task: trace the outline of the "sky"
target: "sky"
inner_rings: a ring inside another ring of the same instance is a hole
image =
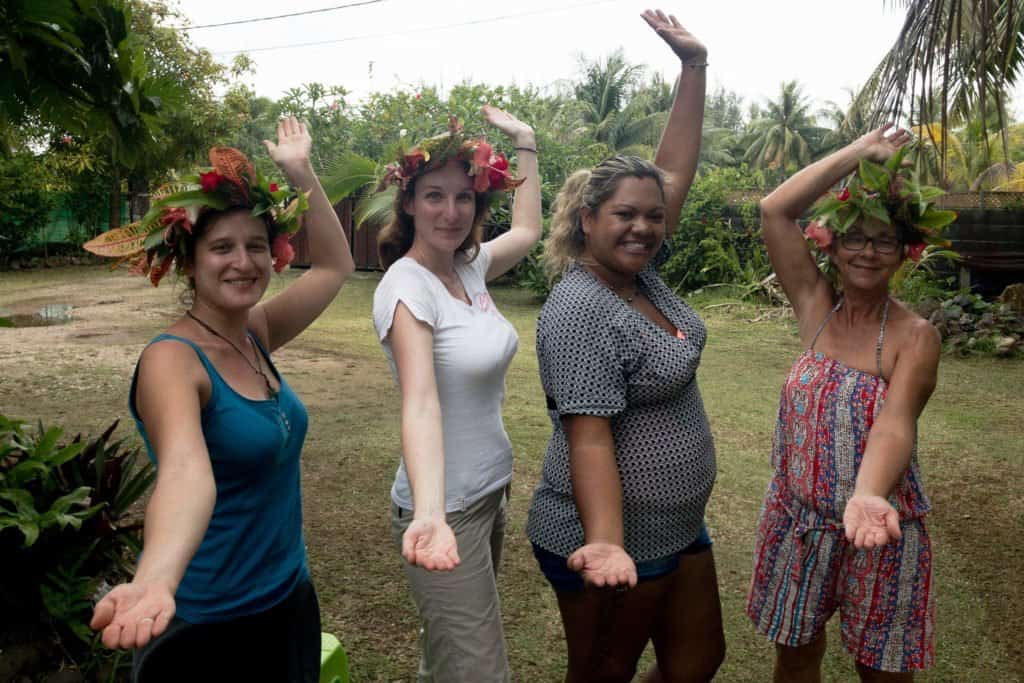
[[[514,4],[480,0],[300,0],[290,3],[267,0],[177,0],[180,9],[193,27],[351,5],[340,9],[280,19],[189,30],[190,39],[226,63],[243,50],[255,61],[256,74],[246,79],[259,95],[275,98],[292,86],[313,82],[346,87],[350,105],[372,91],[417,90],[422,83],[443,89],[466,80],[478,83],[553,86],[578,74],[581,56],[598,59],[621,47],[627,60],[674,79],[679,66],[672,52],[638,15],[652,5],[634,0],[519,0]],[[846,91],[862,84],[893,43],[905,18],[905,11],[881,0],[691,0],[664,7],[709,48],[709,90],[721,85],[740,94],[748,104],[776,96],[782,81],[797,79],[818,107],[831,100],[843,106],[850,100]],[[1013,107],[1018,115],[1024,110],[1024,97],[1018,92]]]

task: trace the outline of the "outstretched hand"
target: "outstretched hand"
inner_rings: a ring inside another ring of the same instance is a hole
[[[892,542],[898,541],[902,536],[899,523],[899,514],[885,498],[874,495],[854,494],[847,502],[843,517],[846,537],[858,549],[869,549]]]
[[[504,134],[512,140],[515,145],[534,145],[535,136],[534,129],[511,114],[499,108],[486,104],[481,108],[486,121],[497,128]]]
[[[568,557],[567,566],[574,571],[581,573],[584,581],[588,585],[596,587],[608,587],[633,588],[637,583],[637,573],[635,564],[632,559],[621,546],[608,543],[591,543],[581,547]]]
[[[291,170],[298,170],[309,164],[312,142],[305,123],[298,121],[293,115],[279,120],[277,130],[277,136],[278,140],[276,144],[267,139],[263,141],[271,158],[278,167],[287,174]]]
[[[900,148],[912,141],[911,133],[902,128],[895,127],[893,123],[886,123],[880,127],[867,133],[859,139],[859,143],[863,146],[862,157],[877,163],[883,163],[895,154]]]
[[[153,638],[163,633],[174,615],[176,608],[173,594],[165,584],[157,582],[144,583],[129,583],[118,585],[96,604],[90,626],[93,630],[102,631],[102,641],[106,647],[129,649],[143,647]]]
[[[684,64],[704,62],[707,56],[707,48],[694,36],[681,25],[674,15],[666,15],[662,10],[645,10],[641,16],[670,47]]]
[[[450,571],[460,563],[456,539],[451,529],[443,519],[427,518],[412,521],[403,535],[402,544],[402,555],[411,565],[423,567],[428,570]]]

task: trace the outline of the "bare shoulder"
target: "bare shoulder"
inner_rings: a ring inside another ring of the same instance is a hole
[[[199,386],[207,375],[195,351],[191,346],[173,339],[164,339],[149,344],[142,352],[139,362],[139,371],[140,389],[149,384],[155,384],[163,390],[170,386],[176,386],[183,382],[188,385]]]
[[[917,353],[928,355],[934,354],[937,359],[941,349],[941,336],[936,327],[902,302],[894,299],[890,312],[890,321],[891,327],[898,337],[898,345],[900,349],[911,350]]]

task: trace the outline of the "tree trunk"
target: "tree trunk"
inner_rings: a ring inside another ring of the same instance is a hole
[[[129,203],[129,221],[134,222],[140,220],[142,217],[148,211],[150,202],[148,191],[148,180],[144,175],[137,173],[132,173],[129,177],[128,181]]]
[[[114,229],[120,227],[121,209],[121,183],[120,174],[115,172],[110,188],[109,198],[108,229]]]

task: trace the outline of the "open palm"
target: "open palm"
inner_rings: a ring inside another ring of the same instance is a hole
[[[621,546],[608,543],[593,543],[582,546],[567,559],[567,564],[570,569],[581,573],[585,583],[597,587],[634,587],[637,582],[637,574],[634,562]]]
[[[277,166],[286,172],[290,169],[300,168],[309,163],[312,142],[305,123],[298,121],[295,117],[291,116],[282,119],[278,122],[277,133],[278,140],[276,144],[268,140],[263,141],[271,158]]]
[[[488,103],[481,108],[487,122],[496,127],[516,144],[526,143],[534,139],[534,130],[528,125],[509,113]]]
[[[844,512],[843,521],[847,539],[853,542],[856,548],[869,549],[899,540],[901,536],[898,513],[885,498],[878,496],[854,494],[848,501]]]
[[[661,10],[647,10],[640,15],[672,49],[682,62],[686,63],[703,62],[707,55],[707,48],[694,36],[681,25],[674,15],[667,15]]]
[[[864,155],[867,159],[879,163],[884,162],[894,155],[898,150],[912,140],[912,136],[907,130],[900,128],[894,128],[894,124],[888,123],[864,135],[862,140],[866,146]]]
[[[449,571],[460,563],[455,535],[445,521],[438,519],[420,519],[412,522],[403,535],[402,554],[410,564],[430,570]]]

